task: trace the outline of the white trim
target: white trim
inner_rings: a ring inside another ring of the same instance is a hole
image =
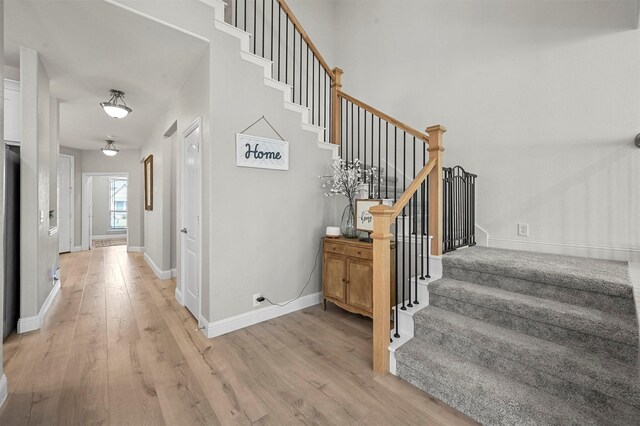
[[[92,235],[91,238],[92,241],[97,240],[104,240],[117,239],[118,236],[125,236],[126,238],[126,233],[113,233],[115,234],[103,235]]]
[[[83,249],[81,245],[79,246],[75,246],[71,247],[71,251],[72,253],[82,251]]]
[[[596,246],[590,246],[586,245],[536,241],[505,239],[492,237],[488,239],[488,246],[492,247],[508,249],[541,252],[563,255],[616,260],[625,261],[640,261],[640,248],[631,248]]]
[[[170,270],[164,271],[159,268],[147,253],[144,253],[144,259],[159,279],[166,280],[171,278],[171,272]]]
[[[64,157],[70,159],[70,202],[71,206],[70,211],[70,228],[69,232],[70,238],[70,243],[71,253],[73,251],[75,240],[75,156],[66,154],[59,153],[59,157]]]
[[[127,246],[127,252],[133,253],[136,252],[144,252],[144,246]]]
[[[8,384],[6,376],[4,373],[0,379],[0,408],[6,400],[8,396]]]
[[[212,338],[268,320],[319,304],[322,300],[323,296],[323,292],[317,292],[300,298],[291,302],[285,306],[280,306],[274,305],[237,315],[210,323],[202,316],[200,316],[200,324],[204,327],[203,332],[208,338]]]
[[[171,276],[172,278],[176,278],[177,276],[177,268],[172,268],[171,271]]]
[[[61,284],[61,280],[58,280],[53,287],[38,314],[35,316],[24,318],[19,318],[17,326],[17,333],[25,333],[40,329],[44,322],[46,316],[55,298],[59,292]]]
[[[184,306],[184,302],[181,290],[180,289],[177,285],[176,287],[175,294],[176,301],[182,306]]]
[[[180,194],[179,198],[180,202],[180,207],[184,207],[185,187],[185,174],[186,168],[185,166],[186,158],[184,154],[184,144],[187,137],[196,130],[200,129],[199,170],[200,186],[198,195],[200,199],[199,202],[198,217],[202,219],[203,205],[203,201],[202,192],[205,187],[205,182],[202,180],[204,175],[202,166],[203,162],[203,148],[204,142],[202,125],[203,121],[200,115],[182,132],[182,140],[180,148],[182,164],[180,166],[180,176],[181,188],[175,187],[180,190]],[[195,316],[199,321],[198,326],[202,327],[202,275],[203,253],[203,241],[202,220],[200,220],[198,228],[199,235],[198,240],[199,261],[197,274],[198,278],[197,289],[198,287],[198,299],[197,303],[198,307],[198,312]],[[181,254],[180,258],[181,262],[188,257],[186,255],[187,246],[186,241],[182,240],[185,234],[179,233],[176,237],[181,239]],[[187,282],[186,277],[186,269],[181,263],[181,276],[179,281],[182,285]],[[181,218],[183,222],[182,228],[186,227],[185,220],[184,209],[182,209]],[[182,301],[184,306],[184,295],[182,295]]]
[[[479,246],[488,246],[489,242],[489,235],[488,231],[476,223],[475,226],[475,236],[476,244]]]

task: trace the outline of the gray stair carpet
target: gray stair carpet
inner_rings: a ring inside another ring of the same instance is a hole
[[[444,278],[429,284],[429,305],[414,315],[416,337],[396,350],[397,375],[484,424],[595,424],[640,425],[640,377],[638,357],[638,327],[627,263],[534,253],[474,247],[443,255]]]

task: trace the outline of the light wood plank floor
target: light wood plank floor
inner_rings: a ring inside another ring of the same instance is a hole
[[[210,340],[197,331],[195,319],[174,299],[175,282],[156,279],[140,254],[129,254],[123,245],[61,256],[62,288],[41,330],[23,335],[13,335],[4,343],[5,369],[11,394],[0,411],[0,425],[91,425],[304,424],[361,424],[382,425],[415,424],[469,424],[473,422],[414,387],[392,376],[376,376],[371,370],[371,324],[369,319],[346,313],[332,306],[325,312],[317,306]]]

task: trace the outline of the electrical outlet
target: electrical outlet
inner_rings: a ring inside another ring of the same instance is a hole
[[[518,236],[523,237],[528,237],[529,235],[529,225],[524,223],[518,223]]]
[[[253,297],[253,307],[257,307],[261,305],[262,303],[257,300],[260,296],[261,298],[261,294],[254,294]]]

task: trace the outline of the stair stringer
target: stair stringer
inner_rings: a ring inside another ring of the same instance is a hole
[[[390,363],[389,370],[393,375],[397,375],[396,351],[415,336],[415,326],[414,315],[429,305],[429,284],[441,278],[442,278],[442,256],[430,256],[431,277],[423,280],[418,277],[413,277],[410,279],[411,285],[417,280],[418,298],[419,304],[412,307],[405,306],[405,310],[400,309],[401,303],[393,308],[394,311],[392,319],[395,319],[395,310],[398,310],[399,338],[394,337],[395,330],[391,330],[390,334],[391,342],[389,346],[389,350],[390,354],[389,359]]]
[[[214,24],[215,28],[227,34],[236,38],[240,41],[240,57],[244,60],[263,68],[263,76],[265,86],[281,92],[283,97],[283,104],[285,109],[299,113],[301,121],[301,129],[317,134],[317,142],[319,148],[333,151],[333,158],[338,158],[339,154],[339,146],[325,142],[325,129],[310,122],[310,109],[306,107],[292,102],[293,87],[291,85],[284,83],[272,78],[273,62],[260,56],[251,53],[250,46],[251,34],[225,22],[224,19],[224,11],[225,3],[219,0],[198,0],[214,7],[216,11]]]

